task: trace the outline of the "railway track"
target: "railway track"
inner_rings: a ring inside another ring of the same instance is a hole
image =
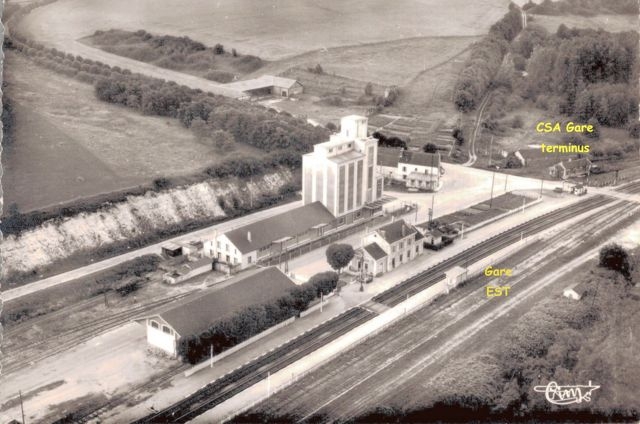
[[[138,306],[134,308],[91,321],[86,322],[70,328],[60,333],[26,344],[13,346],[9,345],[5,346],[4,363],[2,369],[4,375],[9,374],[33,363],[41,361],[73,347],[100,334],[112,329],[144,313],[189,295],[190,293],[183,293]]]
[[[640,193],[640,181],[636,181],[624,185],[614,190],[622,192],[626,193],[635,194]]]
[[[512,228],[479,243],[469,249],[439,263],[425,271],[410,278],[374,297],[374,301],[390,306],[394,306],[414,294],[436,283],[444,278],[444,272],[457,265],[464,266],[477,261],[516,242],[521,238],[533,235],[552,227],[561,221],[614,201],[615,200],[601,195],[582,201],[563,209],[553,211]]]
[[[259,357],[247,364],[221,377],[197,392],[181,401],[155,414],[150,415],[135,422],[136,424],[147,423],[187,422],[267,377],[269,373],[274,373],[352,330],[373,317],[375,313],[360,307],[355,307],[324,323],[271,351]]]

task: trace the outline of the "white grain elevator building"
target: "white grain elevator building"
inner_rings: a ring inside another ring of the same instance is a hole
[[[367,135],[367,117],[352,115],[341,119],[341,132],[331,136],[329,141],[314,145],[314,151],[303,156],[303,201],[305,205],[319,200],[335,217],[344,219],[347,223],[358,219],[368,212],[373,213],[375,208],[369,206],[382,197],[383,181],[377,170],[377,162],[378,140]]]

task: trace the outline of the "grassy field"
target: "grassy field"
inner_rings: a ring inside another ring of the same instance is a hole
[[[189,39],[152,34],[142,31],[132,32],[112,29],[108,31],[97,31],[92,35],[81,40],[89,45],[112,53],[148,63],[161,67],[188,73],[223,83],[231,82],[235,78],[259,69],[263,65],[263,61],[258,57],[249,55],[242,56],[232,53],[236,50],[231,47],[217,51],[211,46],[207,46]]]
[[[612,32],[627,31],[638,31],[640,23],[638,16],[628,15],[604,15],[590,16],[564,15],[560,16],[534,15],[530,21],[542,26],[551,32],[555,32],[560,24],[564,24],[568,27],[602,29]]]
[[[114,0],[107,2],[96,0],[60,0],[51,5],[34,10],[23,22],[24,29],[40,34],[40,38],[54,43],[61,40],[68,42],[90,35],[96,30],[115,28],[126,30],[144,29],[149,32],[179,36],[186,35],[209,46],[220,43],[234,47],[242,54],[252,54],[268,60],[274,60],[315,50],[341,46],[429,36],[472,36],[486,33],[490,25],[505,13],[508,0],[485,0],[470,2],[463,0],[401,0],[390,2],[383,0],[356,0],[321,2],[310,0],[286,0],[257,2],[250,0],[183,0],[179,7],[167,0]]]
[[[8,50],[5,61],[5,81],[9,84],[6,89],[15,109],[16,127],[13,145],[7,147],[2,156],[4,168],[3,183],[5,205],[16,203],[22,212],[38,209],[140,185],[162,176],[178,176],[195,172],[224,158],[211,147],[199,143],[191,132],[185,129],[175,120],[140,115],[123,108],[97,101],[92,87],[41,68]],[[254,149],[238,144],[235,154],[254,154]]]

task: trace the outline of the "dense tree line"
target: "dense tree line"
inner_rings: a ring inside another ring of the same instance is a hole
[[[551,104],[557,105],[557,112],[573,116],[585,122],[592,118],[602,125],[617,127],[626,127],[630,117],[637,116],[639,97],[637,91],[637,57],[638,33],[633,31],[614,33],[604,31],[569,29],[562,24],[555,35],[539,40],[528,62],[526,84],[524,96],[534,100],[544,106]]]
[[[600,14],[630,14],[636,16],[639,14],[639,3],[635,0],[562,0],[558,1],[544,0],[539,5],[530,0],[523,8],[534,14],[547,15],[575,15],[592,16]]]
[[[325,140],[328,136],[328,131],[321,127],[314,127],[299,119],[261,107],[256,107],[240,101],[219,96],[206,95],[198,91],[174,84],[137,76],[114,76],[107,78],[103,78],[96,83],[96,94],[99,99],[107,102],[119,104],[138,110],[142,113],[177,118],[188,129],[196,118],[207,123],[205,128],[212,132],[223,130],[232,134],[236,141],[246,143],[267,151],[278,149],[290,149],[300,152],[311,150],[312,145]]]
[[[454,90],[454,103],[460,111],[467,112],[476,108],[489,87],[494,77],[497,73],[508,48],[509,43],[518,35],[522,28],[522,19],[519,9],[511,3],[508,13],[491,27],[488,35],[471,47],[471,53],[459,77]]]
[[[36,63],[63,74],[90,83],[95,83],[96,95],[100,100],[129,107],[145,114],[178,118],[185,127],[190,127],[193,120],[199,118],[207,123],[207,127],[211,133],[220,130],[230,132],[237,142],[243,142],[265,150],[290,149],[300,152],[310,151],[312,145],[324,141],[330,134],[325,128],[311,126],[303,120],[290,115],[235,99],[209,94],[170,82],[132,73],[128,70],[110,66],[100,62],[65,53],[53,48],[47,48],[38,43],[15,34],[10,41],[13,48],[32,58]]]
[[[178,345],[178,353],[185,362],[195,364],[209,357],[212,348],[214,355],[234,346],[285,320],[298,315],[307,308],[311,302],[320,297],[321,293],[326,295],[336,288],[338,280],[337,274],[333,272],[323,272],[312,277],[308,283],[290,290],[288,294],[272,302],[250,306],[238,312],[232,316],[216,323],[206,331],[200,334],[182,338]]]
[[[407,142],[396,136],[387,136],[379,131],[375,131],[372,135],[372,137],[377,139],[379,147],[399,148],[403,149],[407,149]]]
[[[259,69],[263,64],[262,60],[258,57],[250,55],[239,55],[234,48],[231,53],[227,53],[222,44],[217,44],[213,47],[207,47],[202,43],[185,36],[179,37],[167,35],[154,35],[142,30],[133,32],[113,29],[106,31],[96,31],[91,38],[91,42],[106,51],[165,68],[190,72],[198,71],[198,75],[208,71],[204,76],[213,80],[226,83],[234,79],[234,73],[219,69],[222,59],[225,63],[225,68],[241,73],[248,73]]]

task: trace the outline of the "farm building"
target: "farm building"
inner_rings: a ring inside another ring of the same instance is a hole
[[[578,159],[563,161],[548,168],[549,174],[552,177],[559,178],[564,180],[569,178],[589,176],[592,165],[592,163],[587,157]]]
[[[218,236],[213,240],[205,242],[204,247],[205,254],[215,258],[220,262],[227,264],[236,269],[243,269],[255,265],[258,260],[296,245],[323,236],[326,231],[335,227],[335,218],[321,202],[314,202],[280,214],[229,231]]]
[[[364,273],[378,276],[412,260],[423,253],[422,234],[414,227],[408,224],[403,220],[398,220],[381,227],[363,238],[363,247],[359,248],[349,266],[350,270],[360,272],[364,269]]]
[[[391,148],[380,148],[379,150],[377,163],[380,174],[388,179],[403,182],[407,188],[413,188],[430,191],[438,191],[441,187],[441,177],[443,170],[441,167],[441,159],[439,153],[427,153]]]
[[[171,304],[148,316],[135,320],[145,325],[147,334],[147,342],[150,346],[160,349],[173,357],[177,357],[177,348],[180,338],[199,334],[211,327],[217,322],[230,317],[235,313],[249,306],[261,304],[275,300],[287,294],[289,290],[296,286],[288,277],[275,267],[258,269],[247,276],[235,278],[224,283],[224,287],[214,287],[194,294]]]
[[[248,97],[253,98],[263,97],[272,95],[280,97],[289,97],[303,93],[303,87],[301,83],[292,79],[267,75],[256,78],[247,80],[237,81],[227,84],[224,86],[241,92]]]

